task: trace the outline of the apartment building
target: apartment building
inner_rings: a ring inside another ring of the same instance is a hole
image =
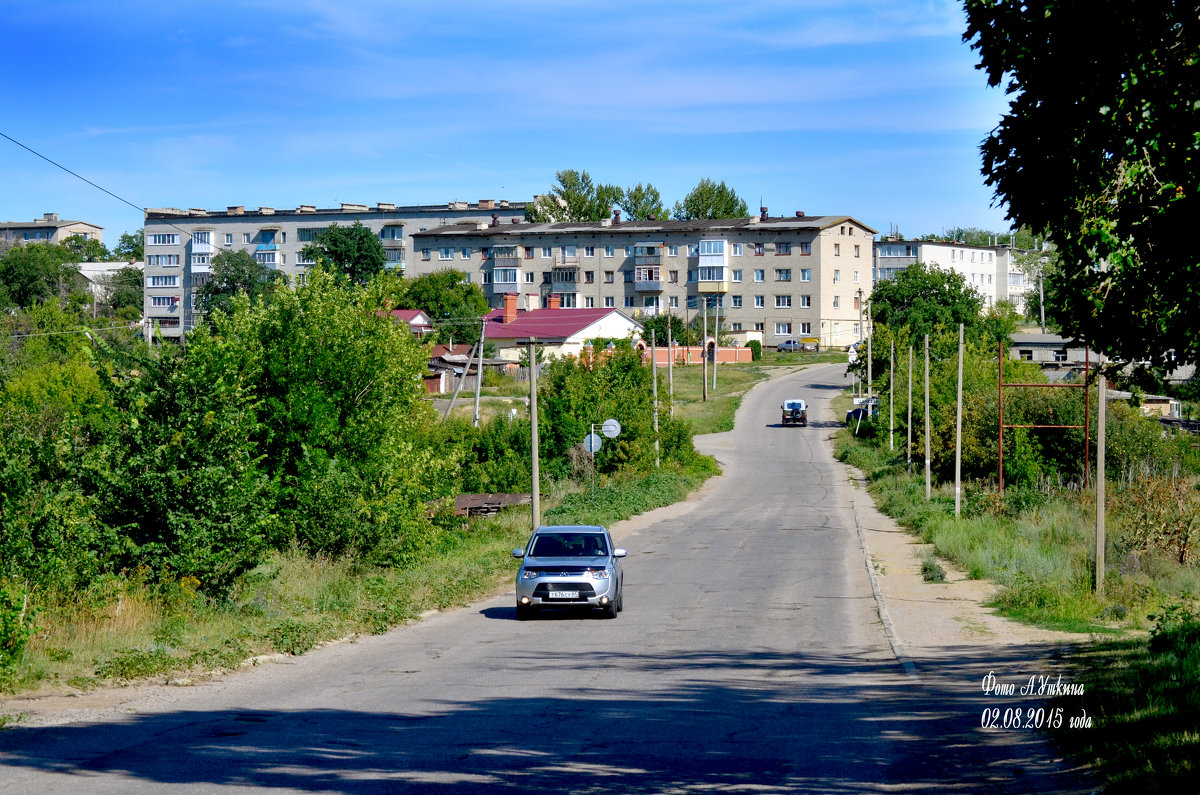
[[[453,224],[413,234],[414,253],[407,273],[420,275],[448,267],[462,271],[466,279],[481,285],[494,308],[503,308],[505,295],[516,294],[522,309],[549,307],[552,298],[563,308],[617,308],[634,318],[664,313],[692,317],[704,307],[721,320],[723,329],[737,336],[759,339],[768,347],[789,338],[813,338],[828,346],[845,345],[859,339],[860,300],[871,292],[871,259],[874,230],[849,216],[809,216],[771,217],[763,207],[758,217],[681,221],[670,220],[622,221],[619,212],[600,222],[530,224],[493,218],[489,223]]]
[[[103,243],[103,228],[87,222],[75,220],[60,220],[58,213],[45,213],[42,218],[27,222],[8,222],[0,223],[0,244],[0,248],[32,242],[60,244],[70,237],[79,237],[85,239],[94,239]]]
[[[1028,277],[1017,265],[1013,256],[1014,252],[1008,245],[986,246],[972,246],[950,241],[903,240],[895,238],[885,238],[874,243],[874,281],[887,281],[912,264],[919,262],[962,275],[966,284],[982,296],[985,310],[1000,301],[1010,301],[1019,313],[1024,311]]]
[[[336,208],[319,208],[314,205],[301,205],[294,209],[259,208],[248,210],[243,206],[230,206],[223,210],[163,208],[147,210],[144,223],[145,241],[145,317],[167,338],[177,339],[195,325],[194,291],[211,277],[211,257],[222,251],[246,250],[262,263],[289,276],[293,283],[302,282],[311,263],[303,258],[302,251],[323,230],[335,223],[347,227],[358,221],[378,235],[387,255],[387,267],[404,270],[408,264],[414,233],[459,222],[474,223],[495,219],[518,220],[524,219],[524,202],[484,200],[475,203],[455,202],[439,205],[401,206],[389,203],[369,205],[344,203]]]

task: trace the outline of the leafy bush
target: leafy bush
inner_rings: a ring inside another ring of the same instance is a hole
[[[25,647],[34,630],[34,615],[28,608],[28,595],[23,591],[0,584],[0,685],[22,655]]]
[[[756,340],[751,340],[747,342],[747,347],[752,351],[752,361],[759,361],[762,357],[762,345],[760,341]]]
[[[129,648],[118,651],[112,658],[104,661],[97,661],[94,672],[96,676],[102,679],[111,679],[118,682],[126,682],[156,675],[170,670],[180,664],[165,649],[159,647],[150,649]]]
[[[315,624],[305,623],[294,620],[285,620],[272,628],[269,632],[267,637],[273,648],[278,652],[295,656],[303,653],[313,648],[320,639],[320,627]]]

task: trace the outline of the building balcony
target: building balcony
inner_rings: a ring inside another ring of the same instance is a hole
[[[191,247],[191,252],[194,254],[210,254],[214,253],[215,248],[211,242],[198,242],[193,240]]]
[[[519,294],[521,290],[520,284],[516,282],[505,282],[503,283],[491,283],[488,285],[493,295],[510,294]]]
[[[573,293],[577,292],[579,283],[575,280],[563,280],[553,279],[550,283],[550,293]]]
[[[523,261],[521,257],[517,256],[498,256],[493,254],[490,261],[493,269],[502,268],[513,268],[518,269],[522,267]]]
[[[661,255],[656,254],[652,255],[646,254],[637,254],[634,259],[635,261],[635,266],[660,266],[662,258]]]
[[[257,244],[255,250],[258,251],[278,251],[279,247],[277,244],[271,243],[269,244]]]
[[[554,267],[559,268],[578,268],[580,261],[579,255],[571,256],[565,255],[561,253],[556,253],[554,261]]]
[[[696,292],[703,294],[720,294],[727,293],[731,288],[731,282],[727,279],[716,281],[705,280],[696,282]]]
[[[636,292],[651,293],[661,292],[663,288],[661,279],[635,279],[634,283],[634,288]]]

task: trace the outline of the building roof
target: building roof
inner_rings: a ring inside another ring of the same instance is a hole
[[[427,329],[432,327],[430,319],[422,310],[416,309],[392,309],[389,313],[393,319],[402,321],[406,323],[411,327],[422,327]]]
[[[534,338],[548,342],[565,340],[581,333],[594,324],[613,314],[620,316],[634,329],[640,329],[640,324],[613,308],[577,308],[557,309],[543,308],[533,310],[519,311],[517,317],[509,323],[502,323],[504,309],[496,309],[483,316],[487,322],[485,334],[487,339],[519,339]]]
[[[70,226],[79,225],[87,226],[96,229],[102,229],[104,228],[89,222],[77,220],[71,220],[47,219],[43,218],[25,222],[0,222],[0,229],[20,229],[53,228],[55,229]]]
[[[339,215],[355,216],[375,214],[427,214],[461,212],[524,211],[525,203],[506,200],[482,200],[477,203],[459,202],[431,205],[399,205],[381,202],[374,205],[343,203],[337,208],[318,208],[314,205],[301,205],[296,208],[281,209],[266,207],[247,209],[242,206],[230,206],[223,210],[208,210],[200,208],[181,209],[177,208],[147,208],[146,220],[165,220],[189,218],[228,218],[257,217],[281,215],[289,216],[304,215]]]
[[[1061,347],[1085,347],[1078,341],[1053,334],[1015,332],[1011,336],[1012,345],[1037,345]]]
[[[628,234],[640,240],[650,240],[653,234],[682,233],[763,232],[819,231],[851,221],[874,235],[877,231],[850,216],[838,216],[816,216],[772,217],[762,221],[758,216],[739,218],[680,220],[627,221],[615,222],[611,219],[593,222],[519,223],[503,223],[492,225],[462,223],[448,225],[412,234],[414,239],[422,237],[495,236],[556,235],[589,233],[594,234]]]

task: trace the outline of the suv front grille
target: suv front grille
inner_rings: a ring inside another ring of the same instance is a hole
[[[553,600],[557,602],[569,603],[573,601],[584,601],[595,597],[595,591],[591,583],[583,582],[566,582],[562,583],[539,583],[534,592],[535,598],[550,599],[550,592],[578,591],[579,595],[577,600],[571,599]]]

